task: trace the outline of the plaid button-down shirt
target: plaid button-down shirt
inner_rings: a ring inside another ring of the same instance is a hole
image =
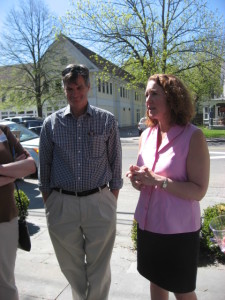
[[[110,189],[121,189],[123,182],[121,177],[122,171],[122,157],[121,146],[118,128],[114,117],[111,113],[88,104],[87,112],[77,119],[73,116],[68,106],[50,115],[44,122],[40,137],[39,158],[39,187],[42,192],[50,193],[53,188],[61,188],[65,190],[79,192],[93,189],[109,183]]]

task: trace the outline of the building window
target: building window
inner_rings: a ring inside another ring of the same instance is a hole
[[[101,92],[101,80],[102,79],[98,78],[98,92]]]
[[[127,89],[124,87],[120,87],[120,97],[123,98],[129,98],[129,93],[128,89]]]
[[[103,79],[102,86],[102,92],[105,93],[105,81]]]
[[[110,83],[110,93],[112,96],[112,83]]]
[[[135,92],[135,101],[139,101],[139,96],[137,92]]]
[[[138,123],[140,119],[140,109],[137,109],[136,114],[136,122]]]
[[[109,94],[109,84],[110,83],[106,82],[106,93]]]

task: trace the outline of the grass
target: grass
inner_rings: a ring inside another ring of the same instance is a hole
[[[209,129],[205,127],[200,127],[204,134],[206,138],[225,138],[225,130],[213,129]]]

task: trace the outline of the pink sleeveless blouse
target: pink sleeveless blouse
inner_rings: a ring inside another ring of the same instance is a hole
[[[199,201],[194,200],[187,200],[179,198],[158,187],[144,187],[141,191],[135,214],[135,219],[139,224],[140,229],[156,233],[167,234],[172,234],[189,232],[193,232],[200,229],[200,208]],[[144,165],[151,169],[158,174],[169,178],[175,181],[187,181],[186,161],[189,150],[190,142],[193,132],[198,128],[191,124],[186,125],[188,126],[173,126],[169,131],[157,151],[158,127],[150,128],[145,130],[142,135],[142,142],[137,164],[140,166]]]

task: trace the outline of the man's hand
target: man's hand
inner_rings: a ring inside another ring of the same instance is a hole
[[[118,199],[119,191],[120,190],[109,190],[112,192],[116,199]]]

